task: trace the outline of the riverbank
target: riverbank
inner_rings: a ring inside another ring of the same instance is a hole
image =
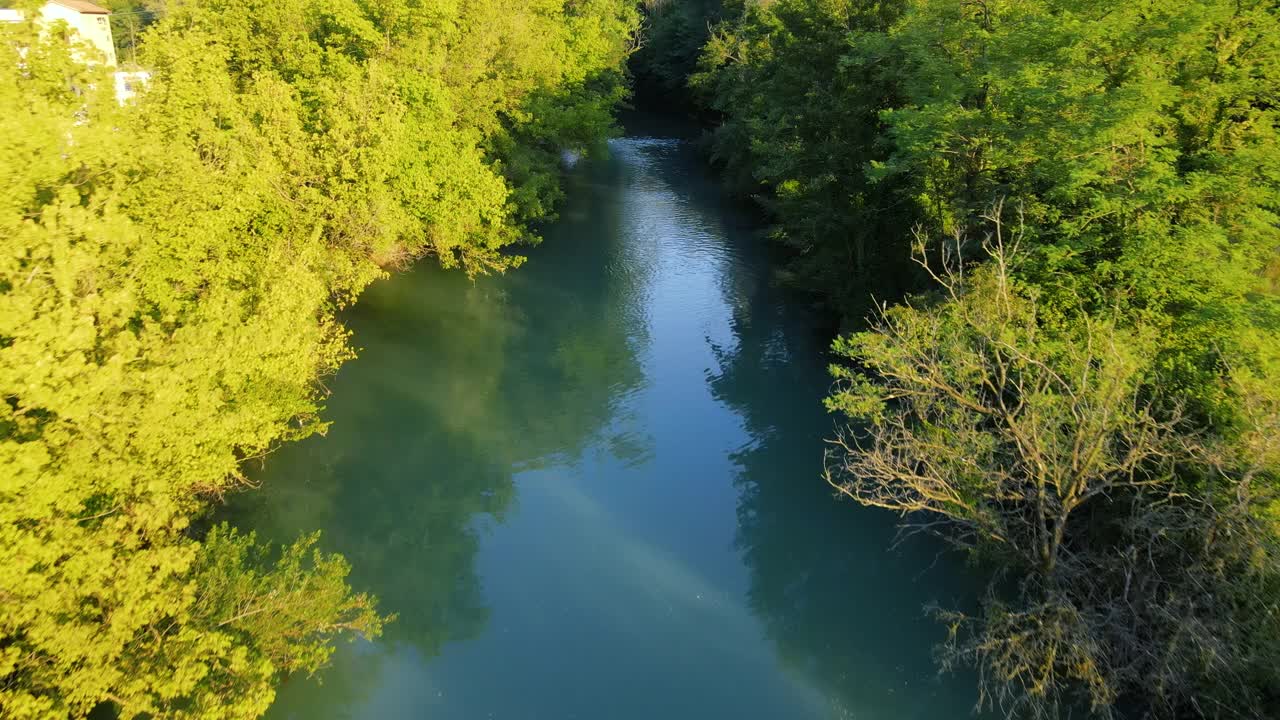
[[[550,214],[559,195],[559,150],[583,150],[611,129],[613,108],[626,92],[623,66],[639,18],[627,0],[597,0],[568,4],[474,0],[438,13],[415,2],[211,0],[194,3],[113,2],[111,6],[147,27],[121,55],[147,69],[150,80],[127,100],[116,96],[108,62],[70,29],[55,31],[40,18],[53,11],[105,31],[111,10],[88,3],[32,3],[0,24],[1,178],[6,189],[0,216],[0,465],[0,715],[17,720],[106,715],[208,720],[248,720],[265,712],[282,677],[317,670],[340,638],[378,635],[384,622],[374,599],[350,587],[344,558],[315,551],[309,527],[271,547],[232,527],[207,525],[225,497],[247,489],[243,468],[279,446],[324,431],[325,379],[353,354],[338,316],[374,280],[418,257],[474,274],[515,266],[511,246],[534,239],[529,224]]]
[[[1280,704],[1280,442],[1280,341],[1273,318],[1280,316],[1280,181],[1280,111],[1275,104],[1280,15],[1272,4],[1218,1],[1127,6],[1041,2],[975,6],[961,1],[872,3],[783,0],[768,3],[644,2],[647,44],[631,57],[635,77],[696,102],[713,120],[708,145],[728,184],[758,201],[771,220],[770,237],[793,252],[783,274],[846,318],[828,404],[844,421],[828,457],[827,478],[843,495],[900,514],[907,528],[926,528],[1000,571],[977,612],[939,612],[953,634],[940,653],[944,665],[979,667],[984,697],[1013,716],[1056,718],[1086,705],[1097,716],[1264,717]]]
[[[473,282],[425,265],[373,285],[347,318],[361,352],[330,382],[329,433],[279,450],[255,476],[262,489],[235,500],[236,521],[269,537],[287,537],[305,527],[321,528],[323,545],[353,561],[352,584],[375,593],[399,618],[378,641],[342,647],[321,683],[297,677],[283,688],[271,718],[416,717],[426,710],[438,718],[690,717],[793,718],[966,718],[973,701],[966,683],[939,680],[929,658],[941,631],[920,612],[925,603],[967,597],[966,575],[924,542],[890,551],[893,519],[834,501],[820,476],[822,446],[831,424],[818,402],[825,391],[824,332],[809,311],[773,286],[767,250],[752,216],[741,213],[689,142],[664,134],[664,120],[628,118],[628,137],[611,142],[611,158],[588,159],[568,172],[565,206],[519,271]]]

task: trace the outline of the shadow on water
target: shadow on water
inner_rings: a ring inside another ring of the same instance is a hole
[[[751,441],[731,455],[738,470],[734,481],[739,491],[737,545],[750,572],[748,602],[786,666],[812,679],[828,696],[832,718],[932,718],[966,716],[976,699],[972,676],[940,677],[929,650],[943,639],[946,629],[925,615],[926,604],[967,608],[978,588],[953,555],[930,538],[915,537],[894,545],[897,516],[861,506],[837,495],[821,478],[824,438],[832,436],[835,419],[823,411],[819,399],[828,392],[826,319],[771,284],[757,262],[745,262],[721,284],[732,311],[732,344],[711,343],[718,363],[707,379],[714,396],[741,416]]]

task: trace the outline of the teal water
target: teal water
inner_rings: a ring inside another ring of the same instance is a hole
[[[894,517],[836,500],[820,477],[823,440],[833,425],[819,403],[827,388],[823,336],[801,304],[772,288],[765,250],[747,215],[726,201],[688,141],[635,135],[611,142],[609,156],[580,163],[568,174],[566,205],[524,267],[503,277],[470,280],[427,263],[371,287],[347,318],[360,354],[329,382],[328,433],[277,451],[255,475],[262,488],[236,499],[237,523],[278,541],[320,528],[323,546],[351,560],[353,586],[380,596],[382,609],[400,616],[380,640],[344,644],[319,678],[292,678],[281,687],[271,718],[591,719],[840,718],[948,720],[967,717],[975,697],[969,679],[938,677],[930,653],[944,631],[922,613],[925,603],[963,601],[965,574],[923,540],[892,548]]]

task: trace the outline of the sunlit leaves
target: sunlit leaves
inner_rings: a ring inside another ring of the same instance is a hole
[[[153,73],[137,103],[118,105],[104,69],[78,65],[64,42],[24,23],[0,25],[0,179],[6,188],[0,206],[0,463],[0,705],[7,717],[79,717],[106,703],[125,716],[250,718],[265,711],[281,673],[317,668],[337,635],[376,633],[381,626],[370,599],[348,588],[341,559],[310,552],[313,538],[285,550],[279,560],[232,530],[198,531],[212,501],[243,486],[240,462],[323,428],[319,380],[352,353],[334,313],[384,271],[427,254],[476,273],[513,266],[505,247],[528,236],[521,222],[546,215],[557,190],[559,149],[584,146],[608,131],[635,11],[620,1],[420,4],[395,0],[206,0],[170,3],[130,54]]]

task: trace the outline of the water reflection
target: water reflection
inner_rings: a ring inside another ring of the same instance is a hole
[[[550,241],[525,268],[506,277],[471,280],[458,273],[442,271],[428,264],[372,286],[347,318],[360,354],[330,384],[332,394],[324,415],[335,421],[327,434],[279,449],[257,474],[262,488],[234,499],[231,510],[238,522],[280,542],[312,529],[323,528],[322,546],[345,555],[352,563],[352,585],[376,593],[384,611],[398,614],[380,644],[409,644],[422,658],[436,655],[446,643],[472,638],[485,627],[489,612],[473,565],[483,532],[504,519],[516,496],[513,474],[579,459],[585,447],[601,440],[617,455],[637,462],[649,452],[644,434],[627,432],[622,402],[645,381],[637,356],[647,339],[643,316],[631,311],[644,279],[623,256],[634,249],[618,243],[618,209],[605,202],[579,203],[568,208],[597,231],[595,237],[555,237],[558,225],[549,228]],[[611,182],[608,165],[574,177],[570,193],[590,194],[592,185]],[[600,277],[599,267],[632,267],[631,277]],[[340,655],[337,662],[358,667],[374,661]],[[345,669],[325,674],[347,686],[353,682]],[[342,697],[344,688],[320,691]],[[575,282],[556,282],[566,272]]]
[[[832,422],[817,402],[828,386],[821,335],[795,298],[787,302],[749,262],[722,285],[732,311],[733,345],[712,344],[719,364],[708,380],[714,395],[741,415],[751,440],[732,456],[737,468],[735,483],[739,490],[737,544],[750,571],[749,605],[762,622],[779,655],[792,671],[813,679],[826,694],[831,718],[938,718],[940,709],[961,717],[976,698],[962,678],[938,678],[928,649],[942,639],[943,629],[923,615],[923,607],[932,600],[947,602],[964,593],[965,584],[953,557],[938,557],[941,548],[923,539],[907,542],[890,552],[895,516],[835,500],[820,476],[822,439],[831,432]]]
[[[355,341],[364,350],[331,384],[330,432],[273,454],[260,474],[264,487],[237,500],[238,522],[280,540],[320,527],[324,546],[349,556],[355,586],[379,595],[385,609],[401,617],[377,643],[343,647],[321,683],[297,677],[288,682],[271,714],[278,718],[582,718],[889,719],[965,717],[969,700],[954,701],[934,680],[928,649],[939,633],[919,612],[934,587],[954,587],[945,575],[919,573],[932,561],[927,548],[887,554],[893,519],[833,502],[817,474],[823,438],[831,427],[818,402],[827,384],[810,322],[771,290],[748,217],[729,205],[689,143],[633,137],[613,144],[612,159],[580,163],[568,177],[568,203],[527,265],[505,277],[472,281],[425,266],[371,288],[349,317]]]

